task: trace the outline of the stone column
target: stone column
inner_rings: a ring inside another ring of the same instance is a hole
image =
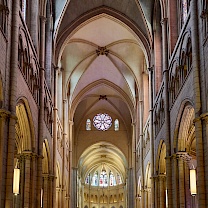
[[[76,208],[77,206],[77,168],[72,168],[72,173],[71,188],[71,208]],[[89,197],[90,199],[90,196]]]
[[[13,201],[13,183],[14,161],[14,156],[15,138],[15,134],[16,112],[16,102],[17,80],[17,73],[16,75],[18,68],[18,50],[19,28],[19,0],[15,0],[17,1],[12,1],[12,13],[11,42],[10,40],[11,44],[10,50],[12,46],[11,54],[9,51],[10,55],[9,57],[8,55],[8,60],[10,60],[10,67],[8,67],[9,74],[7,78],[8,78],[7,82],[9,82],[9,91],[8,89],[9,98],[8,96],[9,104],[8,102],[9,110],[11,113],[9,123],[9,128],[7,142],[7,148],[6,153],[7,155],[5,159],[6,165],[5,169],[6,173],[5,194],[5,208],[9,208],[12,207]]]
[[[152,195],[152,197],[154,201],[154,205],[150,205],[152,206],[150,207],[159,208],[159,199],[160,199],[158,195],[159,181],[158,183],[159,179],[158,181],[158,175],[154,175],[152,178],[153,182],[154,180],[155,190],[154,195]]]
[[[144,204],[144,208],[148,208],[147,199],[147,188],[145,187],[143,191],[144,193],[143,192],[144,196],[143,194],[144,198],[143,200],[144,200],[143,206]]]
[[[160,174],[158,177],[159,183],[159,188],[160,202],[160,206],[158,207],[162,208],[165,208],[166,206],[166,176],[164,174]]]
[[[201,114],[202,104],[201,100],[200,69],[200,64],[199,66],[200,58],[199,51],[199,47],[198,20],[198,7],[197,5],[198,1],[196,0],[191,0],[190,4],[192,5],[190,6],[191,12],[191,28],[192,50],[192,57],[193,63],[192,61],[193,69],[192,67],[193,75],[194,99],[195,118],[194,120],[195,126],[196,145],[197,167],[197,176],[198,206],[201,208],[206,207],[205,186],[205,182],[204,184],[205,179],[204,158],[204,153],[203,146],[204,144],[202,134],[202,125],[200,116]]]
[[[153,79],[153,67],[149,68],[149,91],[150,97],[149,95],[150,103],[150,128],[149,132],[150,138],[150,142],[151,160],[151,196],[152,194],[151,201],[151,207],[154,207],[155,205],[155,182],[154,178],[155,172],[154,150],[154,141],[155,139],[153,135],[153,95],[154,97],[153,92],[154,84]]]
[[[37,207],[40,207],[41,203],[41,199],[42,179],[42,154],[43,142],[44,122],[44,97],[45,91],[44,87],[45,77],[45,68],[44,70],[45,64],[45,21],[46,21],[45,17],[41,16],[40,17],[40,57],[39,55],[40,63],[40,100],[39,119],[39,135],[38,141],[39,139],[38,146],[38,153],[40,156],[38,159],[38,170],[37,177],[38,175],[37,190]]]
[[[81,184],[82,188],[81,186],[81,208],[84,208],[84,188],[85,184],[83,181]],[[98,199],[99,201],[99,198]]]
[[[23,200],[24,200],[23,204],[24,208],[30,208],[30,195],[31,177],[30,179],[31,173],[31,156],[32,156],[31,152],[23,152],[21,156],[21,161],[23,165],[23,171],[22,169],[23,173],[21,174],[24,174],[23,179],[24,177],[24,181],[21,181],[22,184],[24,188],[23,187],[24,191],[23,193],[22,191],[23,196]]]
[[[51,84],[52,72],[51,73],[52,65],[52,39],[53,41],[52,36],[52,17],[50,13],[50,7],[49,5],[49,9],[47,5],[47,9],[46,13],[47,17],[46,27],[45,40],[46,43],[45,50],[46,48],[45,53],[46,58],[45,62],[46,76],[46,80],[48,87],[50,90],[50,92],[52,88]]]
[[[4,165],[5,151],[6,136],[5,132],[6,133],[5,129],[7,128],[6,122],[9,117],[10,113],[7,111],[3,109],[0,109],[0,140],[0,189],[2,192],[3,188],[4,190],[3,183],[5,176],[5,163]],[[0,194],[0,201],[1,203],[2,195],[2,194]],[[1,208],[1,204],[0,202],[0,206]],[[1,191],[0,193],[2,193]]]
[[[71,207],[73,199],[72,195],[73,197],[72,192],[74,191],[72,187],[73,181],[73,175],[72,160],[73,162],[72,158],[73,160],[72,155],[72,146],[73,142],[72,144],[73,138],[73,121],[69,121],[69,150],[70,148],[69,153],[69,173],[70,171],[69,176],[69,192],[67,193],[71,193],[70,194],[70,208],[74,207],[72,205]]]
[[[201,116],[203,124],[203,125],[205,132],[205,136],[204,134],[205,140],[204,138],[205,147],[203,148],[207,149],[208,147],[208,112],[201,115]],[[208,173],[208,160],[206,159],[205,160],[205,173]],[[207,189],[208,190],[208,174],[205,174],[206,187],[206,191]],[[205,150],[205,159],[206,157],[207,159],[208,152],[207,154]],[[208,200],[208,191],[207,191],[206,192],[206,197]]]
[[[49,196],[48,198],[49,194],[48,192],[49,184],[49,175],[47,174],[43,174],[43,207],[45,208],[49,208],[49,204],[48,200]]]
[[[58,118],[58,110],[57,105],[58,97],[57,99],[58,85],[58,75],[59,69],[57,66],[55,69],[55,84],[54,88],[55,90],[54,105],[53,112],[54,110],[53,121],[53,173],[54,177],[53,184],[53,207],[56,207],[56,175],[56,161],[57,145],[57,136],[58,126],[57,122]]]
[[[54,175],[50,175],[49,178],[49,197],[48,195],[49,199],[49,208],[52,208],[53,206],[53,189],[54,179]]]
[[[37,52],[38,46],[38,32],[39,28],[38,30],[39,24],[38,20],[39,10],[39,1],[37,0],[33,0],[31,1],[30,1],[28,5],[31,6],[27,9],[29,10],[28,14],[29,12],[28,22],[27,24],[30,34],[31,37],[35,48]]]
[[[32,156],[31,167],[32,172],[31,185],[32,187],[36,187],[37,183],[37,158],[38,158],[37,154],[33,154]],[[31,198],[32,196],[31,200],[32,202],[31,206],[33,206],[30,208],[34,208],[38,207],[36,205],[36,196],[37,192],[35,191],[38,191],[34,188],[32,188],[31,193]]]
[[[168,208],[170,207],[172,208],[173,206],[172,201],[173,203],[172,185],[172,168],[171,163],[172,165],[172,160],[170,156],[168,157],[166,157],[166,176],[167,192]]]
[[[73,207],[77,207],[77,168],[72,168],[72,172],[71,185],[71,208]],[[89,197],[90,199],[90,196]]]
[[[144,169],[144,160],[143,145],[144,147],[143,142],[143,102],[141,101],[139,101],[139,111],[140,115],[139,120],[139,127],[140,131],[139,134],[140,150],[140,157],[141,173],[141,190],[142,188],[141,197],[141,206],[144,207],[144,201],[145,203],[144,196],[145,196],[144,193],[144,183],[145,185],[144,179],[145,181],[144,176],[145,178]]]
[[[184,163],[181,157],[179,157],[178,160],[179,176],[179,204],[181,208],[185,208],[185,194],[184,179]]]
[[[136,127],[135,129],[136,123],[132,123],[131,126],[132,124],[132,155],[131,153],[132,157],[132,180],[131,178],[132,182],[132,192],[134,193],[132,193],[134,197],[133,199],[134,205],[133,204],[132,208],[135,207],[136,203],[135,196],[136,198],[136,192],[138,181],[137,183],[136,164],[136,135],[135,137],[136,133],[135,134]]]
[[[135,200],[134,191],[133,187],[134,187],[133,181],[134,183],[133,176],[133,169],[131,168],[129,168],[128,173],[128,207],[134,208],[134,202]]]
[[[62,183],[64,186],[65,182],[64,180],[65,176],[65,172],[66,166],[69,164],[66,164],[67,160],[66,159],[66,153],[67,149],[66,151],[67,135],[67,101],[65,98],[63,101],[63,152],[62,165],[63,163],[62,168]],[[65,201],[65,197],[63,193],[63,190],[62,192],[62,204],[63,204],[67,203]]]
[[[167,23],[168,19],[167,18],[163,18],[161,21],[162,26],[163,48],[163,72],[164,88],[164,92],[165,96],[164,100],[165,124],[165,135],[166,141],[165,139],[166,147],[166,157],[167,155],[166,164],[166,175],[167,179],[168,199],[168,207],[171,208],[172,208],[173,204],[172,195],[172,176],[171,157],[170,159],[171,153],[171,147],[170,128],[170,119],[169,104],[169,100],[168,85],[169,79],[168,60],[168,47],[167,29]]]
[[[173,171],[173,182],[174,180],[173,187],[173,207],[179,207],[179,192],[178,194],[179,190],[179,179],[178,172],[179,174],[178,165],[178,158],[176,154],[174,154],[172,155]]]

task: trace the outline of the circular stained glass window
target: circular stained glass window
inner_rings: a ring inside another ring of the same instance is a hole
[[[111,127],[112,123],[112,119],[108,114],[104,113],[100,114],[102,113],[98,114],[93,118],[93,123],[94,127],[98,129],[98,130],[102,130],[103,131],[107,130]]]

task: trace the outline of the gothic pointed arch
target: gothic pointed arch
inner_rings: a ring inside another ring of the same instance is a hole
[[[51,162],[50,157],[50,152],[49,145],[47,139],[45,139],[43,143],[43,153],[42,168],[42,173],[45,174],[49,174],[50,172],[50,160]]]
[[[131,29],[137,35],[139,39],[145,54],[146,60],[149,66],[150,60],[150,45],[147,38],[146,37],[135,23],[130,20],[127,16],[124,16],[119,12],[114,9],[110,8],[106,6],[101,6],[96,8],[95,8],[82,15],[73,21],[73,25],[72,23],[69,27],[66,27],[64,31],[62,31],[61,35],[60,33],[57,39],[57,45],[56,62],[58,63],[61,54],[67,42],[67,40],[71,33],[75,30],[76,30],[77,26],[80,25],[84,24],[88,20],[101,14],[105,14],[110,16],[120,21]]]
[[[33,151],[34,148],[35,150],[35,137],[33,121],[29,106],[29,105],[26,99],[25,98],[21,98],[23,99],[20,99],[16,107],[17,122],[15,126],[15,139],[17,147],[17,153],[21,153],[25,151]]]

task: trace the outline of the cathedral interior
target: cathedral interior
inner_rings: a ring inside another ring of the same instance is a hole
[[[208,208],[208,61],[207,57],[208,49],[208,0],[28,0],[0,0],[0,208]]]

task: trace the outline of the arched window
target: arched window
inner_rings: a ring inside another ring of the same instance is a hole
[[[90,178],[90,174],[87,175],[85,179],[85,184],[91,184],[91,186],[98,186],[102,187],[115,186],[122,184],[122,180],[120,174],[118,173],[115,174],[117,175],[114,175],[112,170],[106,171],[106,170],[103,166],[100,172],[100,170],[96,170],[93,174],[92,172],[93,176],[92,174]]]
[[[182,25],[183,25],[187,17],[188,13],[188,9],[187,0],[182,0],[181,7],[182,12],[181,13],[182,17],[181,15]]]
[[[188,15],[189,8],[190,4],[190,0],[181,0],[181,28],[185,22]]]
[[[85,184],[89,184],[90,180],[90,176],[89,173],[85,180]]]
[[[117,118],[114,122],[114,127],[115,131],[119,131],[119,120]]]
[[[108,186],[107,174],[105,170],[103,170],[100,175],[100,178],[99,185],[104,187]]]
[[[7,27],[7,17],[9,13],[8,6],[7,8],[6,2],[7,1],[3,0],[1,4],[0,2],[0,26],[2,30],[2,32],[6,33]]]
[[[117,183],[118,185],[122,183],[121,177],[117,172]]]
[[[98,172],[96,171],[92,179],[92,186],[98,186]]]
[[[115,186],[116,184],[115,176],[114,176],[112,172],[110,171],[109,175],[110,181],[109,185],[111,186]]]
[[[86,130],[91,130],[91,120],[89,119],[87,119],[86,124]]]
[[[27,4],[27,0],[20,0],[20,7],[22,14],[24,20],[26,20],[26,14]]]

